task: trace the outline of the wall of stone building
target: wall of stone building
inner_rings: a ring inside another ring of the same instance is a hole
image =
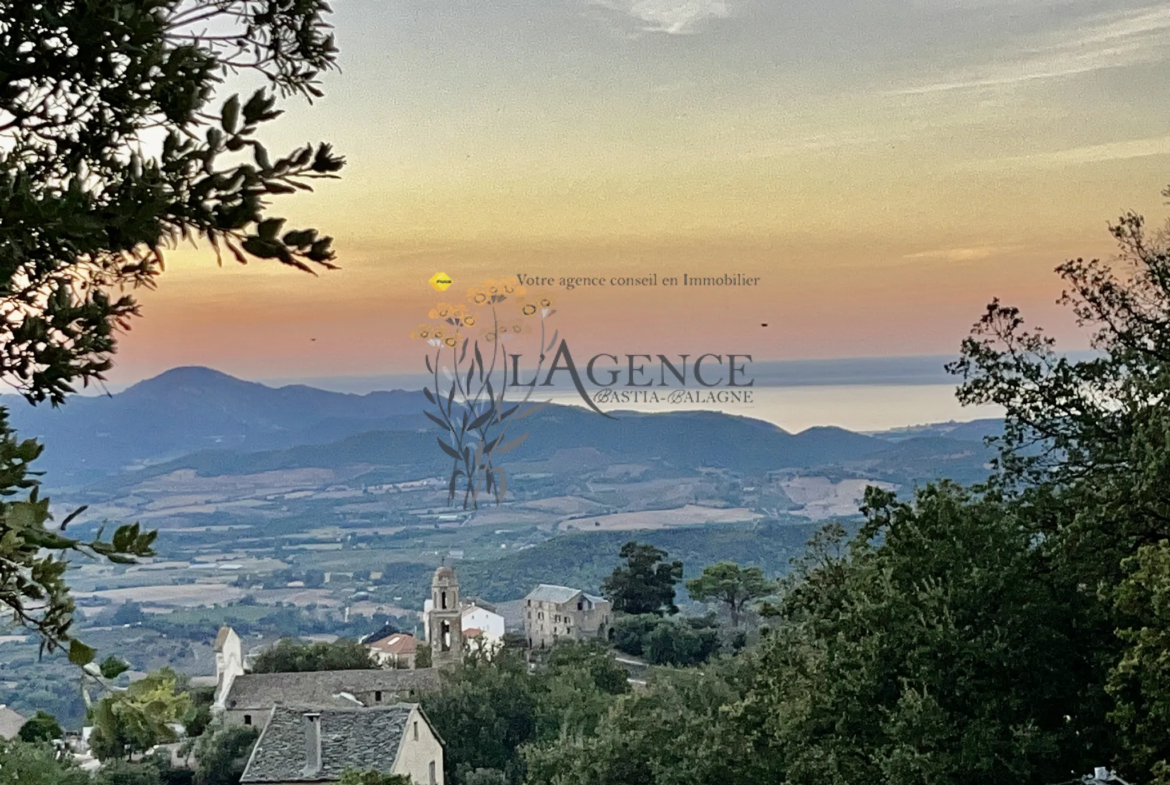
[[[444,785],[443,748],[428,724],[422,717],[416,707],[408,718],[405,737],[392,773],[410,776],[417,785]],[[430,769],[432,762],[435,766],[435,778],[431,780]]]
[[[525,606],[525,634],[534,648],[549,647],[558,639],[582,640],[605,637],[612,624],[612,613],[608,603],[598,605],[591,609],[577,610],[577,600],[559,604],[543,601],[534,601],[531,607]]]
[[[557,604],[545,601],[533,601],[531,606],[525,608],[526,616],[525,620],[526,628],[526,636],[530,639],[532,648],[538,648],[551,646],[555,640],[554,621],[555,615],[560,613]],[[527,617],[530,612],[531,618]]]
[[[526,635],[534,648],[548,647],[562,639],[580,640],[598,637],[599,629],[603,624],[608,626],[610,614],[607,605],[593,610],[577,610],[576,599],[566,603],[534,602],[531,608],[525,607]],[[529,611],[533,613],[530,621],[526,615]]]
[[[606,605],[597,607],[591,610],[572,611],[579,634],[575,637],[582,638],[589,638],[598,637],[603,627],[609,628],[611,620],[610,608]]]
[[[263,729],[269,718],[271,709],[230,709],[223,712],[222,717],[225,726],[230,728],[243,726],[256,728],[258,731]]]

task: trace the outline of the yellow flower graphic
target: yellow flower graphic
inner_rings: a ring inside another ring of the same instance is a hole
[[[474,326],[476,323],[476,317],[472,314],[467,314],[462,320],[463,326]]]
[[[470,289],[467,296],[469,301],[476,305],[481,305],[488,304],[490,296],[486,291],[479,287],[475,287]]]
[[[457,333],[446,336],[443,340],[443,344],[449,348],[455,348],[461,343],[462,337],[460,334]]]
[[[421,324],[411,334],[411,338],[417,340],[428,340],[432,337],[431,326],[426,324]]]
[[[440,303],[428,313],[429,318],[434,319],[447,319],[450,315],[452,309],[450,305],[446,303]]]
[[[546,293],[540,293],[532,298],[520,298],[518,301],[521,315],[525,317],[539,316],[544,318],[554,313],[555,299],[550,295]]]

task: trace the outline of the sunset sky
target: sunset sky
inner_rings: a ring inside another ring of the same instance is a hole
[[[558,327],[583,352],[737,352],[766,360],[950,353],[993,295],[1015,303],[1077,348],[1082,344],[1054,302],[1061,288],[1051,269],[1067,257],[1111,254],[1107,223],[1132,207],[1160,224],[1166,212],[1160,192],[1170,180],[1170,5],[1023,0],[336,0],[334,15],[342,69],[325,77],[326,100],[292,105],[266,138],[277,149],[328,139],[349,161],[342,180],[277,203],[278,213],[334,236],[342,270],[315,277],[265,264],[217,268],[212,254],[174,251],[158,291],[143,297],[145,314],[124,342],[112,381],[132,381],[177,365],[204,364],[251,379],[417,371],[423,348],[406,337],[437,300],[458,300],[480,279],[516,276],[747,274],[762,278],[756,288],[558,291]],[[433,293],[426,280],[441,270],[456,281],[444,298]]]

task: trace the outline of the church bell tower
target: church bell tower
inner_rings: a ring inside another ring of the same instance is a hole
[[[432,606],[428,620],[428,639],[431,645],[433,667],[452,667],[462,663],[464,647],[461,623],[462,610],[460,605],[458,580],[452,567],[442,566],[435,571],[432,583]]]

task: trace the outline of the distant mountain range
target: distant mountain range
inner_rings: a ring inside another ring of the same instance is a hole
[[[428,405],[422,393],[398,390],[360,395],[331,392],[300,385],[273,388],[204,368],[177,368],[107,397],[76,397],[62,408],[32,407],[12,395],[0,397],[20,435],[42,439],[47,449],[38,464],[48,486],[75,489],[131,472],[136,479],[189,467],[201,474],[236,474],[279,469],[365,465],[393,468],[391,474],[405,479],[443,473],[450,468],[434,442],[439,430],[422,414]],[[857,470],[903,483],[944,476],[966,481],[982,477],[989,455],[981,440],[1001,429],[999,420],[941,424],[866,435],[826,426],[792,434],[763,421],[715,412],[621,413],[618,420],[605,419],[576,407],[551,406],[523,422],[531,437],[508,458],[521,463],[537,463],[570,454],[593,463],[647,463],[687,471],[713,467],[743,472],[826,467]]]
[[[10,421],[22,437],[36,437],[47,446],[37,466],[47,471],[49,485],[77,486],[128,469],[161,462],[206,449],[257,451],[327,443],[370,430],[417,430],[429,422],[422,413],[427,402],[421,392],[391,391],[358,395],[329,392],[299,385],[274,388],[201,367],[178,367],[110,396],[76,396],[58,410],[47,406],[33,407],[17,396],[0,396],[0,405],[8,406]]]

